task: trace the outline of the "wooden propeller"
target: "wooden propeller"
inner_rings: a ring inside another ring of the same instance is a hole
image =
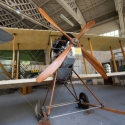
[[[104,79],[107,79],[108,78],[102,66],[98,61],[95,57],[94,59],[94,56],[93,56],[81,46],[79,45],[81,48],[83,56],[87,59],[90,64],[101,74]]]
[[[60,54],[59,57],[54,60],[41,74],[37,77],[36,81],[39,83],[43,81],[48,77],[51,75],[59,68],[66,57],[66,56],[69,52],[71,48],[73,45],[72,43],[71,45],[67,47],[67,49]]]
[[[37,77],[36,82],[42,82],[44,80],[56,71],[61,65],[69,52],[74,45],[73,38],[72,38],[63,31],[49,16],[40,8],[38,8],[39,12],[43,15],[45,19],[49,22],[63,34],[69,39],[71,43],[58,57]],[[90,63],[103,77],[104,78],[105,78],[106,80],[107,76],[102,66],[97,60],[96,58],[95,58],[89,53],[78,43],[78,46],[81,47],[81,48],[83,55]],[[79,34],[76,38],[78,41],[82,36],[82,35],[86,33],[95,23],[94,21],[91,21],[87,23],[83,28]],[[119,114],[125,115],[125,112],[124,111],[116,110],[111,108],[105,107],[100,107],[100,108],[104,110],[105,110]],[[94,105],[89,103],[85,103],[84,101],[84,104],[89,105],[95,107],[99,107],[99,106],[98,105]]]
[[[96,105],[84,102],[85,105],[88,105],[94,107],[98,107],[102,109],[103,110],[104,110],[115,113],[123,115],[125,115],[125,111],[118,110],[110,108],[103,106],[105,107],[101,107],[98,105]]]
[[[83,34],[88,31],[95,23],[95,22],[96,21],[92,20],[87,23],[86,24],[82,29],[76,38],[79,39],[83,36],[81,35],[85,35]]]
[[[65,33],[52,19],[47,15],[43,9],[39,8],[38,9],[39,11],[44,18],[57,29],[63,34],[71,41],[72,41],[72,38]]]
[[[74,43],[73,40],[75,40],[68,35],[53,21],[45,12],[45,11],[40,8],[38,8],[39,11],[45,19],[49,22],[63,34],[68,38],[71,43],[71,44],[65,51],[64,50],[62,54],[60,54],[60,56],[51,63],[41,74],[37,77],[36,82],[41,82],[51,75],[60,67],[67,55]],[[96,58],[87,52],[84,48],[80,46],[80,44],[77,45],[80,47],[81,47],[83,55],[90,63],[105,79],[107,79],[107,75],[106,75],[105,71],[102,66],[97,60]],[[91,20],[93,21],[88,22],[82,29],[78,36],[76,38],[78,41],[81,37],[81,36],[85,34],[95,23],[95,21]]]

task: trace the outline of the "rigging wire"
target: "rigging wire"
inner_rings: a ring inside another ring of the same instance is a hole
[[[70,115],[78,113],[87,111],[99,108],[103,107],[102,106],[98,106],[98,107],[91,108],[84,110],[77,111],[68,113],[55,116],[50,117],[51,119],[60,117]]]

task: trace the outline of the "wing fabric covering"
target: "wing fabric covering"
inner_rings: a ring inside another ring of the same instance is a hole
[[[57,29],[70,40],[71,45],[56,59],[55,59],[53,63],[52,63],[38,76],[36,80],[37,82],[41,82],[51,75],[60,67],[67,55],[73,45],[73,39],[67,34],[52,20],[45,12],[45,11],[40,8],[38,8],[39,11],[44,18]],[[78,44],[79,47],[81,47],[83,55],[96,70],[101,74],[103,78],[107,79],[107,75],[106,75],[105,71],[102,66],[95,57],[90,54],[82,47],[80,46],[82,45]],[[93,20],[91,21],[90,21],[83,27],[81,31],[76,38],[77,39],[79,40],[95,23],[95,21]]]

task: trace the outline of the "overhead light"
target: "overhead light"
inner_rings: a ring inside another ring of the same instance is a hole
[[[67,18],[62,14],[59,16],[69,24],[72,26],[74,26],[74,24]]]
[[[20,13],[19,9],[16,9],[16,13],[20,14]]]
[[[21,16],[22,19],[24,19],[24,16]]]

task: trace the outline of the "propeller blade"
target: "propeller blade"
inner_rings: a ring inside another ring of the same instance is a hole
[[[85,34],[95,23],[95,21],[93,20],[91,21],[90,21],[87,23],[86,24],[82,29],[81,31],[76,38],[78,39],[82,38],[80,37]]]
[[[90,64],[102,75],[104,79],[107,79],[108,78],[105,71],[102,66],[94,56],[93,56],[81,46],[80,45],[79,43],[79,47],[81,47],[83,56],[87,59]],[[93,20],[91,21],[90,21],[83,27],[81,31],[76,38],[78,39],[82,38],[80,37],[86,33],[84,32],[87,32],[95,23],[95,21]]]
[[[65,33],[53,20],[49,17],[43,9],[39,8],[38,9],[39,11],[44,18],[57,29],[63,34],[71,41],[72,41],[72,38]]]
[[[85,105],[88,105],[93,107],[97,107],[103,110],[104,110],[115,113],[123,115],[125,115],[125,111],[118,110],[110,108],[103,106],[105,107],[100,107],[100,105],[97,105],[84,102]]]
[[[55,72],[61,65],[69,52],[71,48],[72,46],[73,48],[73,44],[70,44],[66,49],[66,50],[61,53],[58,58],[55,59],[42,73],[36,78],[36,82],[40,83],[41,82],[43,81]]]
[[[90,64],[101,74],[104,79],[107,79],[108,78],[106,73],[103,67],[102,66],[94,56],[93,56],[81,46],[79,45],[81,48],[83,56],[87,59]]]
[[[54,62],[47,67],[48,68],[44,70],[40,75],[40,76],[37,77],[37,82],[42,82],[44,80],[56,71],[60,66],[64,60],[70,50],[73,43],[72,39],[73,41],[73,39],[62,30],[51,18],[47,15],[43,9],[39,8],[38,9],[39,11],[45,19],[57,29],[69,39],[72,44],[57,58]],[[107,76],[103,68],[99,62],[90,54],[82,47],[81,48],[84,56],[97,71],[98,71],[106,80]],[[75,38],[80,39],[83,34],[85,34],[85,32],[87,32],[95,23],[95,21],[93,20],[89,22],[83,27],[83,28],[79,34],[79,35]]]

